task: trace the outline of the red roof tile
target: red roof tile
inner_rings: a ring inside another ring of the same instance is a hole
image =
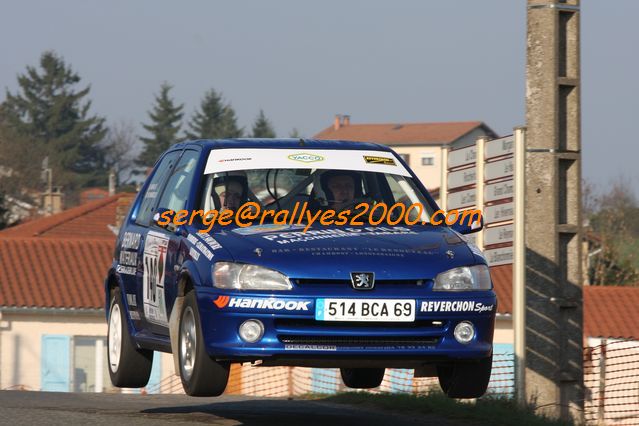
[[[53,215],[34,219],[0,231],[0,238],[9,237],[35,237],[58,238],[69,238],[114,239],[114,234],[107,225],[114,225],[116,220],[116,210],[119,198],[130,197],[130,194],[116,194],[116,195],[84,204]]]
[[[323,130],[313,137],[317,139],[344,140],[381,143],[393,146],[406,145],[437,145],[451,143],[475,129],[482,126],[489,136],[498,136],[481,121],[471,121],[469,122],[445,122],[423,123],[411,123],[399,124],[395,123],[383,124],[352,124],[344,125],[336,130],[331,126]]]
[[[490,270],[495,292],[497,294],[498,304],[498,314],[508,314],[512,313],[512,276],[513,272],[511,263],[507,265],[493,266]]]
[[[631,339],[639,339],[639,293],[639,287],[615,286],[583,286],[583,292],[584,304],[583,308],[584,314],[584,336]],[[498,300],[498,314],[512,314],[512,265],[504,265],[489,268]]]
[[[639,287],[615,286],[585,286],[584,291],[584,335],[590,337],[599,337],[632,339],[639,340],[639,299]]]
[[[79,240],[48,238],[0,238],[0,267],[3,273],[0,289],[0,306],[7,307],[76,308],[103,308],[103,282],[112,259],[114,241],[105,239],[90,240],[86,239]]]

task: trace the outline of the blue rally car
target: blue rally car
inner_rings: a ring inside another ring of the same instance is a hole
[[[480,230],[467,224],[434,226],[428,222],[438,207],[423,185],[397,154],[387,147],[378,144],[300,139],[271,140],[242,139],[234,140],[203,140],[176,144],[163,154],[141,189],[121,227],[111,267],[105,280],[109,373],[115,387],[143,387],[149,380],[153,351],[171,352],[186,394],[196,396],[220,395],[225,390],[231,363],[251,363],[263,366],[303,366],[339,368],[346,387],[369,388],[380,386],[386,368],[411,368],[420,376],[437,376],[443,392],[454,398],[479,398],[486,390],[491,373],[493,332],[497,303],[486,261],[481,252],[460,235]],[[303,215],[282,225],[276,214],[304,203],[310,212],[326,210],[351,211],[358,205],[423,204],[423,211],[410,210],[414,225],[322,225],[316,222],[309,225]],[[176,220],[180,210],[207,212],[233,210],[250,202],[254,209],[275,213],[252,226],[212,223],[203,213],[187,224]]]

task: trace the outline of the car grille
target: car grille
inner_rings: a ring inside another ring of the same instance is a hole
[[[410,345],[415,346],[434,345],[438,343],[439,338],[435,337],[411,336],[308,336],[286,335],[277,336],[281,342],[285,344],[320,345],[328,345],[348,347],[349,346],[363,347],[370,346],[391,346]]]
[[[408,329],[414,331],[431,331],[444,329],[447,325],[447,321],[425,320],[418,320],[411,322],[376,322],[370,321],[366,322],[350,321],[319,321],[311,319],[276,318],[274,322],[276,329],[295,329],[306,330],[325,329],[327,328],[340,330],[345,329],[360,330],[365,333],[367,330],[394,329]]]
[[[321,285],[352,286],[351,280],[347,279],[302,279],[298,278],[292,280],[296,285],[303,286]],[[384,286],[407,286],[411,287],[414,286],[419,287],[424,286],[432,280],[422,279],[398,280],[389,280],[381,279],[379,280],[375,280],[375,287]]]

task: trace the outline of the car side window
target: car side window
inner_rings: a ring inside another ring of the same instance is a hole
[[[186,150],[175,168],[173,173],[166,184],[162,195],[158,204],[158,208],[169,209],[175,211],[185,209],[187,200],[195,174],[195,171],[199,157],[199,152],[192,150]]]
[[[166,155],[157,166],[156,170],[151,179],[141,202],[139,210],[136,219],[136,224],[143,226],[148,226],[154,213],[154,207],[163,184],[173,168],[178,157],[179,157],[180,151],[175,151]]]

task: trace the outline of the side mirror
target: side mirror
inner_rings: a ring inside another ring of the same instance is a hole
[[[155,225],[161,228],[170,229],[168,230],[175,231],[175,224],[173,223],[175,215],[175,211],[169,209],[163,208],[159,208],[154,215],[152,220]]]
[[[480,217],[478,222],[477,218],[472,218],[469,216],[462,220],[457,221],[450,227],[454,230],[458,232],[463,235],[474,233],[482,230],[484,226],[483,216]]]

